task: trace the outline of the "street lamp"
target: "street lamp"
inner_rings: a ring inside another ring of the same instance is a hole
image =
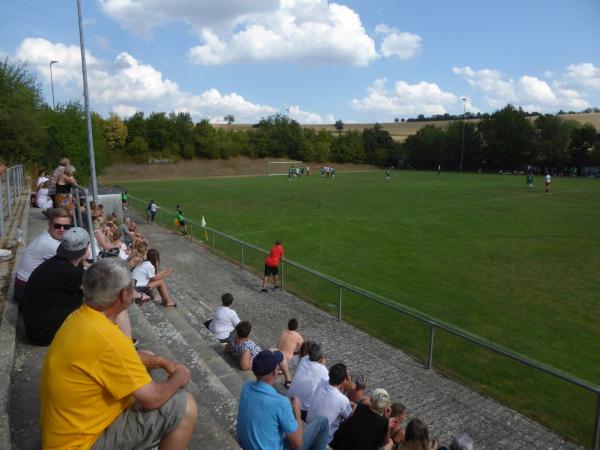
[[[463,117],[462,135],[461,150],[460,171],[463,172],[464,156],[464,148],[465,130],[465,126],[466,108],[467,98],[462,98],[463,104],[464,104]]]
[[[51,78],[51,86],[52,94],[53,110],[55,110],[55,102],[54,91],[53,80],[52,65],[57,63],[60,61],[55,60],[51,60],[49,65]]]

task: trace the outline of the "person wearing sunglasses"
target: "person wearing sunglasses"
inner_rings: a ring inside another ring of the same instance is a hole
[[[48,222],[48,229],[32,241],[25,249],[18,266],[15,279],[13,301],[18,304],[22,302],[27,282],[31,274],[40,264],[54,256],[59,245],[66,231],[72,227],[71,216],[67,210],[60,208],[47,209]]]

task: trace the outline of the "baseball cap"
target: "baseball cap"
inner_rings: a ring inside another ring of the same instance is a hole
[[[371,405],[372,409],[381,414],[385,411],[386,408],[391,406],[391,399],[388,393],[385,389],[379,388],[373,391],[371,395]]]
[[[74,227],[66,230],[59,246],[58,246],[56,254],[60,257],[69,260],[78,258],[84,255],[90,242],[90,238],[88,233],[84,228],[78,227]]]
[[[252,365],[252,370],[254,374],[258,376],[262,376],[267,374],[273,371],[278,364],[282,362],[283,358],[283,354],[278,351],[273,352],[269,350],[262,350],[254,359]]]

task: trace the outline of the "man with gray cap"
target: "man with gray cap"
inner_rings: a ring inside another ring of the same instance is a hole
[[[289,449],[314,450],[325,450],[328,440],[328,419],[322,416],[317,416],[305,427],[300,416],[300,400],[296,397],[289,399],[279,394],[272,386],[278,375],[278,366],[283,360],[283,354],[278,351],[262,350],[252,361],[252,370],[256,378],[256,382],[246,382],[241,392],[237,418],[237,439],[243,450],[276,450]]]
[[[69,314],[81,306],[83,295],[81,288],[82,279],[84,271],[83,262],[87,257],[90,240],[88,232],[84,228],[74,227],[64,231],[61,242],[56,251],[56,255],[40,264],[32,273],[28,280],[25,290],[22,306],[23,318],[27,337],[32,344],[44,346],[49,345],[58,329]]]

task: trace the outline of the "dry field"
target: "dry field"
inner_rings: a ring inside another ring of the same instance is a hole
[[[116,164],[107,168],[99,178],[99,182],[106,185],[120,182],[137,180],[141,181],[148,180],[177,180],[189,178],[198,178],[232,176],[254,176],[267,174],[267,161],[288,161],[288,158],[252,159],[244,156],[240,156],[226,160],[209,160],[205,159],[181,160],[173,164],[163,165],[155,165],[128,163]],[[363,164],[337,164],[333,164],[338,171],[355,171],[374,170],[374,166]],[[320,166],[325,164],[311,163],[312,172],[316,174]]]
[[[422,122],[386,123],[381,124],[383,128],[389,132],[396,141],[403,142],[409,136],[416,133],[422,127],[432,124],[436,126],[445,127],[449,121],[426,121]],[[590,123],[598,130],[600,130],[600,113],[588,113],[586,114],[573,114],[561,115],[560,117],[566,120],[573,120],[583,124]],[[365,128],[370,128],[375,124],[369,123],[344,123],[344,131],[358,130],[361,131]],[[252,127],[250,124],[243,124],[223,125],[221,124],[213,126],[236,130],[244,130]],[[325,124],[323,125],[304,125],[305,128],[324,129],[336,132],[334,124]]]

